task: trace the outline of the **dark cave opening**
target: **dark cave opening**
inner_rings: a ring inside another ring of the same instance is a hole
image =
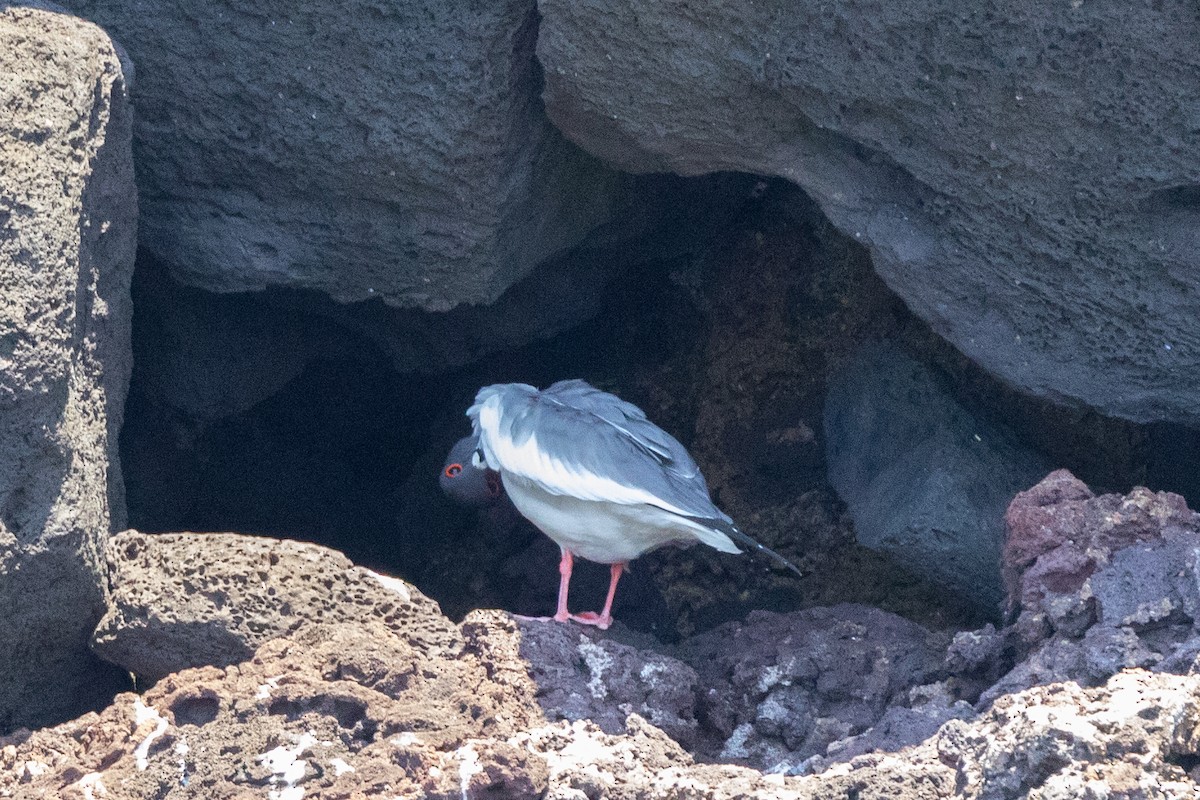
[[[437,490],[437,473],[449,446],[469,429],[463,413],[479,386],[516,380],[540,386],[579,376],[636,404],[693,450],[720,505],[754,536],[803,566],[809,576],[802,582],[751,556],[725,556],[699,547],[650,553],[637,561],[617,594],[617,619],[668,641],[763,608],[780,611],[839,602],[870,603],[934,626],[967,628],[996,617],[854,542],[852,524],[827,479],[821,416],[827,379],[856,345],[873,338],[898,338],[949,376],[961,401],[1005,421],[1085,479],[1119,490],[1147,479],[1143,428],[1024,399],[975,368],[916,319],[873,273],[867,253],[833,228],[806,195],[789,184],[741,174],[670,181],[659,220],[647,236],[564,257],[618,264],[594,293],[595,314],[578,325],[454,363],[398,364],[397,351],[423,346],[433,354],[449,338],[445,328],[422,329],[422,313],[405,311],[406,326],[388,330],[391,311],[381,307],[337,308],[302,294],[270,290],[256,295],[214,295],[174,284],[164,268],[143,255],[135,280],[135,366],[121,443],[131,527],[148,532],[229,531],[311,541],[341,550],[358,564],[408,579],[457,619],[475,607],[497,607],[532,616],[553,611],[558,548],[521,519],[458,507]],[[572,607],[589,609],[603,598],[608,569],[584,563],[572,584]],[[463,327],[502,324],[463,315]]]

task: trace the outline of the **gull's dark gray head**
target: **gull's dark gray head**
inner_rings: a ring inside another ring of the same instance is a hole
[[[479,445],[478,436],[472,435],[461,439],[451,448],[439,477],[440,486],[444,493],[458,502],[467,505],[480,506],[489,505],[499,500],[503,493],[503,487],[498,472],[474,465],[477,460],[475,455]]]

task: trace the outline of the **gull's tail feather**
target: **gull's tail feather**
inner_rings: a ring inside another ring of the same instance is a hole
[[[723,533],[738,543],[765,554],[800,577],[804,577],[804,573],[794,564],[783,556],[755,540],[741,531],[730,521],[719,519],[707,519],[689,518],[696,522]]]

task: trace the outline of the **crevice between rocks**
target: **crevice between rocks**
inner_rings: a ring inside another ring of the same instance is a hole
[[[658,552],[640,559],[619,596],[618,619],[668,640],[744,616],[753,608],[783,610],[842,602],[871,603],[937,627],[969,627],[999,616],[921,578],[900,557],[881,555],[854,544],[851,518],[827,481],[823,406],[828,381],[869,340],[892,339],[937,372],[955,401],[982,418],[996,420],[1053,465],[1066,465],[1090,483],[1122,491],[1156,477],[1174,489],[1192,472],[1178,469],[1186,446],[1171,454],[1153,443],[1187,440],[1177,429],[1143,427],[1028,398],[990,377],[929,330],[874,276],[866,251],[835,230],[801,191],[783,181],[729,173],[704,179],[649,179],[644,194],[656,217],[633,241],[605,233],[509,291],[493,310],[463,308],[441,315],[389,309],[378,303],[344,307],[304,293],[274,291],[245,295],[215,295],[177,285],[149,256],[140,260],[135,287],[135,368],[122,444],[132,526],[145,531],[236,531],[310,540],[340,549],[359,563],[409,579],[458,619],[472,608],[494,606],[532,615],[553,605],[555,547],[520,520],[481,517],[447,502],[436,489],[436,472],[450,443],[468,429],[462,414],[478,385],[515,379],[541,385],[566,377],[584,377],[633,401],[693,449],[720,504],[761,540],[800,563],[811,575],[799,584],[749,557],[734,560],[701,550]],[[602,597],[605,571],[584,564],[573,598]]]

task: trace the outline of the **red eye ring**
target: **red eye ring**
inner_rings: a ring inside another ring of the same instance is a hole
[[[449,478],[457,477],[462,471],[463,468],[461,464],[456,462],[447,466],[444,471],[444,475]]]

